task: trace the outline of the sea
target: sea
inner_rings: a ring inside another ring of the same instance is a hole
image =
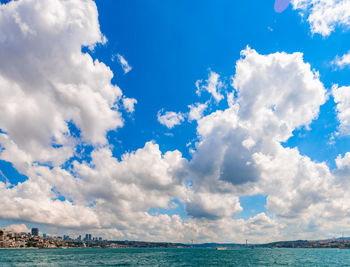
[[[346,249],[292,249],[282,248],[270,249],[266,248],[250,249],[246,248],[242,249],[236,249],[222,250],[195,248],[158,249],[152,248],[108,248],[104,249],[100,248],[70,248],[66,249],[4,249],[0,250],[0,267],[15,266],[350,266],[350,250]]]

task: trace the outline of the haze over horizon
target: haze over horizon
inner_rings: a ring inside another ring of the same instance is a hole
[[[350,235],[350,32],[350,0],[239,1],[183,0],[116,1],[112,0],[0,0],[0,227],[22,232],[35,227],[48,234],[90,234],[110,239],[198,243],[211,242],[242,243],[263,243],[280,240],[319,239]]]

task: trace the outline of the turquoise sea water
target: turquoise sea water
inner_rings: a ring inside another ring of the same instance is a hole
[[[350,266],[350,250],[340,249],[239,249],[227,250],[201,249],[107,249],[74,248],[70,249],[51,249],[35,250],[31,249],[17,250],[0,250],[0,267],[15,266]]]

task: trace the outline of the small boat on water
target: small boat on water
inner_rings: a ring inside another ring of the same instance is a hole
[[[216,250],[227,250],[227,247],[216,247]]]

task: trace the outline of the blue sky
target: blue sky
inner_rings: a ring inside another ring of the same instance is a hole
[[[346,228],[348,216],[343,217],[341,223],[325,227],[333,215],[322,219],[315,229],[310,229],[321,210],[338,214],[346,209],[347,196],[333,201],[329,196],[348,187],[350,138],[347,130],[347,88],[350,84],[349,62],[339,63],[342,56],[348,53],[350,14],[346,1],[313,0],[310,6],[303,0],[293,0],[287,9],[280,13],[274,10],[275,1],[146,0],[115,1],[101,0],[65,4],[58,0],[39,1],[42,13],[29,1],[1,1],[0,18],[0,46],[4,51],[0,57],[0,97],[5,100],[0,105],[0,180],[6,204],[1,208],[14,211],[0,214],[0,226],[17,225],[28,227],[35,225],[52,234],[93,232],[116,238],[187,241],[193,238],[199,241],[238,241],[248,234],[257,242],[295,237],[296,231],[301,239],[336,235],[339,227],[350,234],[350,229]],[[208,106],[198,119],[189,120],[189,106],[198,103]],[[172,112],[180,121],[171,128],[161,122],[160,116]],[[223,97],[218,102],[209,89],[209,79],[214,72],[219,78],[213,86]],[[249,119],[244,118],[245,103],[254,107]],[[28,214],[24,202],[35,206],[35,218]],[[58,222],[54,215],[41,218],[45,212],[65,217],[64,222]],[[176,235],[177,220],[181,221],[183,236]],[[264,226],[272,231],[268,237],[261,239]],[[164,225],[169,221],[170,234],[166,234],[160,225]],[[337,10],[343,4],[344,14],[327,12],[332,9]],[[263,112],[271,112],[277,117],[260,117]],[[228,100],[230,92],[234,92],[233,105]],[[148,229],[144,224],[154,224],[156,231]],[[196,93],[198,81],[202,85],[200,94]],[[30,198],[36,191],[43,198]],[[258,108],[265,103],[271,103],[271,107]],[[22,20],[13,20],[16,11]],[[76,209],[85,214],[80,217],[76,213]],[[126,72],[121,57],[129,68]],[[223,225],[215,230],[214,224]],[[304,54],[299,59],[296,52]],[[246,69],[252,72],[246,77]]]
[[[312,36],[309,30],[309,25],[301,20],[297,12],[293,11],[291,6],[281,14],[273,10],[274,1],[260,1],[256,0],[249,3],[228,1],[168,1],[161,3],[157,1],[130,1],[126,2],[106,1],[97,1],[102,32],[108,37],[108,45],[98,47],[91,56],[107,63],[116,75],[116,82],[128,96],[138,99],[137,107],[135,113],[124,128],[112,135],[122,142],[113,149],[117,157],[126,150],[135,150],[150,140],[156,140],[163,152],[178,149],[190,160],[186,144],[191,140],[196,138],[196,123],[188,123],[169,130],[158,123],[156,115],[160,108],[171,110],[186,112],[188,105],[199,100],[195,90],[195,80],[206,78],[210,69],[223,76],[227,85],[234,72],[234,62],[240,58],[240,52],[248,45],[263,54],[273,53],[277,51],[294,52],[299,51],[304,53],[304,58],[312,67],[320,72],[320,79],[329,90],[334,83],[348,85],[350,80],[347,70],[335,71],[330,62],[338,55],[346,54],[349,49],[345,44],[349,42],[350,35],[340,32],[327,38],[317,35]],[[285,145],[291,147],[298,147],[302,154],[306,155],[319,162],[326,161],[332,169],[336,166],[334,161],[338,154],[344,155],[350,146],[349,138],[343,137],[332,145],[328,144],[330,138],[338,126],[332,98],[321,109],[320,117],[311,124],[309,129],[297,129]],[[241,203],[246,211],[240,216],[248,218],[265,210],[261,208],[265,203],[265,198],[254,195]],[[119,53],[125,56],[133,67],[133,71],[125,75],[119,65],[111,61],[112,53]],[[212,110],[223,108],[225,104],[212,106]],[[168,137],[165,133],[174,134]],[[203,99],[209,98],[204,94]]]

